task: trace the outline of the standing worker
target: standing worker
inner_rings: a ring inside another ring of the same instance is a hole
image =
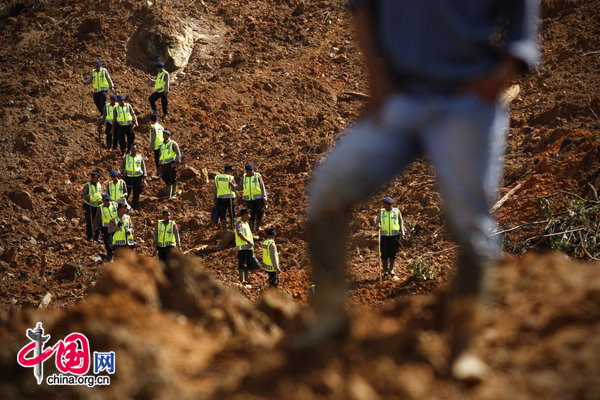
[[[96,217],[98,209],[102,202],[102,189],[99,180],[99,172],[92,172],[90,181],[85,184],[82,194],[82,197],[84,201],[83,207],[86,221],[86,237],[88,241],[97,240],[99,239],[99,231],[93,233],[93,221]]]
[[[149,117],[152,123],[150,129],[150,148],[154,153],[154,157],[156,169],[156,177],[160,176],[159,166],[160,168],[160,147],[163,142],[163,134],[164,128],[158,123],[159,115],[155,113]]]
[[[245,172],[243,176],[243,198],[246,202],[246,206],[252,211],[252,216],[250,220],[250,228],[253,233],[259,230],[265,210],[267,201],[267,194],[261,174],[254,171],[254,166],[249,163],[245,165]]]
[[[402,215],[398,208],[392,207],[394,200],[390,197],[386,197],[382,199],[383,207],[379,212],[376,218],[376,226],[379,230],[380,242],[380,254],[382,262],[384,278],[390,277],[395,280],[399,279],[395,276],[394,269],[394,265],[396,256],[399,246],[401,237],[403,238],[405,233]]]
[[[154,83],[154,92],[148,99],[153,112],[153,113],[157,113],[156,102],[160,97],[161,100],[162,110],[164,119],[168,116],[168,95],[170,87],[169,86],[169,74],[164,68],[164,63],[159,61],[155,65],[158,71],[157,75],[156,80],[152,79]]]
[[[427,154],[435,167],[451,233],[460,246],[456,273],[447,306],[446,321],[449,331],[451,354],[450,372],[459,380],[481,380],[489,370],[472,351],[472,344],[484,315],[482,300],[486,292],[487,273],[499,258],[500,244],[493,234],[496,224],[489,210],[501,180],[505,137],[508,125],[507,110],[498,100],[502,87],[517,73],[535,65],[539,56],[536,40],[537,1],[507,2],[488,0],[467,2],[372,0],[354,0],[352,4],[358,41],[365,56],[372,92],[370,109],[342,138],[329,157],[315,172],[311,185],[308,233],[314,277],[319,289],[313,299],[315,319],[310,329],[294,344],[300,347],[315,346],[348,332],[348,321],[345,309],[345,261],[347,216],[352,205],[365,199],[417,157]],[[502,40],[497,40],[497,32],[504,32]]]
[[[119,171],[115,170],[112,170],[108,173],[111,179],[107,185],[107,190],[109,195],[112,202],[116,202],[118,204],[127,204],[126,198],[128,194],[127,186],[124,180],[119,178]]]
[[[165,208],[162,213],[164,219],[159,220],[154,234],[154,239],[155,241],[159,259],[166,263],[170,257],[172,249],[175,247],[180,247],[180,239],[178,229],[176,223],[170,219],[170,214],[169,210]]]
[[[163,137],[164,140],[160,148],[160,161],[162,177],[166,185],[166,198],[172,198],[176,196],[177,190],[177,170],[181,160],[180,150],[178,144],[171,139],[171,132],[167,130],[163,130]]]
[[[101,230],[105,247],[107,253],[106,260],[111,260],[113,256],[112,233],[107,232],[111,220],[117,217],[117,204],[110,201],[110,196],[107,194],[102,194],[102,204],[100,206],[93,223],[94,231]]]
[[[275,227],[271,227],[265,230],[267,238],[262,244],[263,252],[263,263],[268,276],[269,286],[272,287],[277,287],[279,283],[278,275],[281,271],[279,263],[279,259],[277,247],[274,240],[276,229]]]
[[[94,67],[92,70],[91,75],[88,79],[84,81],[84,84],[88,84],[93,83],[93,99],[99,113],[102,115],[106,101],[106,95],[110,87],[113,93],[115,89],[111,78],[106,68],[101,67],[102,63],[97,59],[94,63]]]
[[[147,173],[145,163],[143,157],[137,153],[138,146],[135,142],[131,147],[130,152],[124,158],[120,168],[121,174],[125,176],[125,180],[126,184],[129,189],[126,195],[126,199],[129,200],[129,196],[133,193],[133,197],[131,205],[134,210],[139,210],[139,198],[144,186],[146,182]]]
[[[126,214],[127,208],[125,204],[118,204],[117,209],[117,216],[112,219],[108,227],[108,232],[113,234],[112,242],[115,254],[121,250],[126,248],[133,249],[135,243],[133,236],[132,224],[129,215]]]
[[[224,173],[215,176],[214,180],[215,184],[213,188],[213,195],[214,203],[217,208],[218,216],[221,222],[222,231],[227,231],[227,224],[226,222],[227,214],[229,214],[232,227],[234,222],[235,208],[234,200],[236,196],[234,189],[237,188],[234,177],[230,175],[233,171],[233,165],[225,165]]]
[[[130,150],[130,147],[134,140],[135,136],[133,129],[138,126],[138,122],[137,117],[132,107],[129,103],[125,103],[125,96],[120,93],[117,97],[118,104],[115,106],[113,114],[113,135],[115,131],[119,142],[120,150],[123,156]],[[127,141],[127,147],[126,144],[126,139]]]
[[[103,122],[105,123],[105,127],[106,143],[107,149],[116,149],[117,147],[117,139],[116,135],[113,135],[113,131],[114,109],[116,106],[116,101],[117,95],[111,93],[109,96],[109,103],[106,103],[99,123],[99,131]]]
[[[236,223],[235,230],[236,247],[238,251],[238,271],[239,281],[244,285],[248,285],[248,274],[250,270],[255,270],[260,268],[254,254],[254,243],[252,233],[248,224],[251,216],[251,211],[247,208],[242,208],[240,211],[240,217]]]

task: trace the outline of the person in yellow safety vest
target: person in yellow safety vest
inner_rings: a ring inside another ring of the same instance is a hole
[[[269,285],[271,287],[277,287],[279,283],[278,273],[282,272],[280,268],[278,250],[276,244],[274,240],[276,229],[275,227],[271,227],[265,230],[267,238],[262,244],[263,252],[263,263],[265,267],[265,271],[267,272]]]
[[[398,208],[392,207],[394,200],[390,197],[385,197],[382,201],[383,207],[379,212],[376,218],[375,225],[379,229],[380,241],[380,252],[381,256],[383,273],[385,278],[391,278],[397,281],[399,278],[395,276],[394,269],[395,258],[398,251],[401,237],[403,238],[405,233],[402,215]]]
[[[171,139],[171,132],[168,130],[163,130],[163,142],[160,148],[160,158],[159,160],[161,168],[162,178],[166,185],[166,198],[171,198],[176,196],[177,192],[177,170],[181,160],[180,150],[178,144]]]
[[[123,156],[128,152],[135,139],[133,128],[138,126],[138,120],[133,108],[129,103],[125,103],[125,96],[120,93],[117,97],[118,104],[115,107],[113,113],[113,135],[116,131],[117,139],[119,142],[120,151]]]
[[[97,240],[99,239],[99,231],[94,233],[93,232],[93,221],[95,218],[102,201],[102,188],[99,179],[99,172],[92,172],[90,181],[85,184],[83,189],[82,196],[84,202],[83,206],[86,220],[86,236],[88,241]]]
[[[112,170],[108,173],[111,179],[107,185],[107,190],[110,197],[112,201],[118,204],[127,204],[126,198],[127,194],[127,186],[123,179],[119,179],[119,171],[115,170]]]
[[[103,237],[103,241],[107,253],[106,260],[111,260],[113,256],[112,234],[108,232],[108,228],[110,221],[118,215],[117,210],[117,204],[110,201],[110,196],[107,194],[102,194],[102,204],[99,209],[93,222],[93,227],[94,231],[101,230]]]
[[[220,219],[223,232],[227,229],[226,217],[229,212],[232,228],[234,222],[234,218],[236,207],[234,200],[236,196],[234,189],[239,188],[236,184],[235,179],[231,174],[233,171],[233,165],[225,165],[224,173],[216,175],[214,179],[215,183],[213,190],[214,205],[217,209],[218,218]]]
[[[112,93],[109,96],[109,103],[106,103],[99,121],[99,130],[101,130],[102,123],[105,123],[106,147],[110,150],[111,148],[116,150],[117,146],[117,139],[113,132],[114,109],[116,106],[116,101],[117,95]]]
[[[87,84],[93,83],[93,96],[94,102],[100,114],[104,113],[103,112],[106,101],[106,94],[110,88],[114,93],[115,88],[112,80],[106,68],[101,67],[102,65],[101,61],[97,60],[94,63],[94,67],[89,78],[82,83]]]
[[[160,147],[164,140],[163,135],[164,128],[158,122],[159,118],[158,114],[154,113],[149,117],[152,123],[150,127],[150,148],[154,153],[154,157],[156,169],[156,177],[160,176]]]
[[[133,236],[132,224],[129,215],[126,214],[127,208],[125,204],[117,204],[117,216],[110,221],[108,228],[108,232],[113,234],[112,243],[115,254],[126,248],[133,249],[135,243]]]
[[[243,198],[246,202],[246,206],[252,211],[252,217],[250,221],[250,227],[253,233],[260,229],[265,210],[267,206],[267,194],[261,174],[254,171],[254,166],[249,163],[245,165],[245,172],[242,179],[243,191]]]
[[[154,83],[154,92],[148,99],[153,112],[153,113],[157,113],[156,102],[159,98],[161,99],[163,118],[166,118],[168,114],[168,94],[170,89],[169,80],[169,74],[164,68],[164,63],[159,61],[155,65],[158,71],[156,80],[152,79]]]
[[[131,147],[130,152],[124,158],[120,168],[121,174],[125,176],[125,181],[129,189],[126,195],[126,199],[129,200],[129,196],[133,193],[133,197],[131,205],[134,210],[139,210],[139,198],[144,186],[147,185],[146,181],[147,173],[145,163],[143,157],[137,153],[138,145],[134,143]]]
[[[159,220],[154,234],[154,239],[155,241],[159,259],[166,263],[170,257],[172,249],[175,247],[180,247],[180,239],[177,224],[170,219],[170,211],[165,208],[162,213],[164,219]]]
[[[238,274],[240,282],[246,286],[248,283],[248,274],[250,270],[256,270],[260,268],[257,260],[254,254],[254,240],[248,222],[251,216],[251,211],[247,208],[242,208],[240,211],[240,218],[236,221],[235,231],[236,247],[238,251]]]

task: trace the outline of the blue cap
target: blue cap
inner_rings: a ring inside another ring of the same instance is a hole
[[[117,99],[117,95],[116,95],[112,93],[109,95],[110,99],[116,100]]]
[[[248,170],[253,170],[254,168],[252,164],[248,163],[245,165],[245,169]]]
[[[111,177],[115,177],[119,175],[119,172],[116,170],[111,170],[109,173],[109,174]]]
[[[251,210],[248,208],[242,208],[240,211],[240,216],[242,216],[248,213],[250,213]]]
[[[233,166],[228,164],[226,165],[225,165],[224,169],[225,171],[232,170],[233,170]]]
[[[101,61],[97,60],[95,60],[94,63],[95,66],[100,67],[102,65]]]
[[[103,200],[110,200],[110,196],[107,194],[103,194],[102,197]]]
[[[166,133],[166,135],[171,136],[172,132],[171,134],[171,131],[167,130],[163,130],[163,137]]]
[[[93,175],[97,176],[101,176],[100,175],[98,172],[94,171],[90,173],[92,174],[90,175],[95,176]]]
[[[124,100],[125,98],[125,96],[121,94],[120,94],[116,96],[116,99],[119,100]]]
[[[267,229],[266,230],[265,232],[269,235],[273,235],[276,231],[276,228],[275,227],[271,227]]]
[[[391,204],[390,205],[394,203],[393,199],[390,197],[386,197],[382,199],[383,202],[387,204]]]
[[[155,63],[155,67],[159,68],[163,68],[164,67],[164,63],[160,61],[159,61]]]

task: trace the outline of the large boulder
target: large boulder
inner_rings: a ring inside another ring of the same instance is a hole
[[[33,203],[31,195],[27,191],[21,190],[16,190],[9,193],[8,195],[11,201],[23,208],[29,210],[33,210]]]

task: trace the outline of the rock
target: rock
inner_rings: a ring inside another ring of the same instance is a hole
[[[78,214],[77,207],[76,207],[72,205],[66,208],[64,212],[67,219],[72,219],[78,216]]]
[[[90,256],[91,261],[94,262],[98,262],[102,261],[102,258],[98,256]]]
[[[62,184],[67,185],[72,185],[72,182],[69,180],[67,180]]]
[[[206,168],[202,168],[200,178],[200,183],[209,183],[209,173],[207,169]]]
[[[179,180],[184,181],[185,181],[197,178],[200,176],[200,172],[196,169],[193,167],[184,167],[179,171],[178,176]]]
[[[326,139],[324,139],[317,145],[316,150],[320,153],[327,151],[330,145],[330,141]]]
[[[15,142],[14,149],[16,151],[25,154],[27,151],[28,145],[27,141],[25,137],[21,135],[18,135]]]
[[[81,268],[68,263],[65,263],[56,274],[56,278],[59,280],[73,280],[78,276],[81,274]]]
[[[296,6],[292,13],[292,16],[298,16],[302,15],[305,11],[305,6],[304,2],[299,2]]]
[[[46,309],[49,304],[50,304],[52,297],[51,293],[49,292],[47,292],[43,297],[38,306],[38,309],[42,310]]]
[[[21,215],[21,220],[27,223],[30,223],[31,222],[31,218],[29,218],[29,217],[25,215]]]
[[[35,186],[33,190],[34,193],[50,193],[50,190],[44,186]]]
[[[31,196],[27,191],[21,190],[17,190],[9,193],[8,195],[10,200],[24,209],[33,210],[33,204]]]
[[[57,199],[61,201],[63,203],[68,205],[72,205],[73,201],[71,194],[67,192],[61,192],[57,195]]]
[[[7,262],[5,263],[11,264],[15,262],[18,254],[17,249],[13,247],[12,247],[5,250],[0,257],[1,260]]]

